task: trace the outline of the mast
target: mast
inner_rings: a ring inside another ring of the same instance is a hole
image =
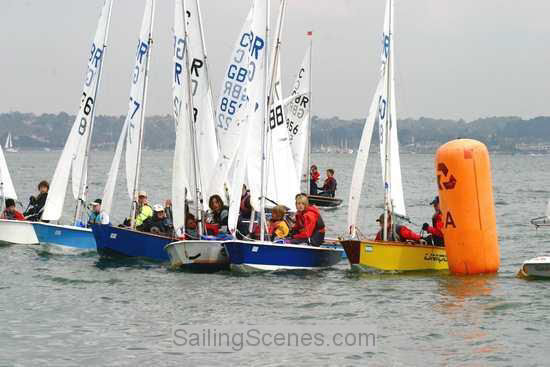
[[[154,21],[155,1],[152,0],[151,4],[152,4],[150,28],[149,31],[147,56],[144,75],[143,98],[142,108],[140,114],[140,126],[138,146],[138,156],[136,162],[136,171],[132,196],[133,204],[132,202],[131,223],[131,228],[135,228],[135,219],[137,212],[137,207],[136,194],[139,187],[140,174],[143,138],[144,122],[146,106],[147,97],[148,77],[150,61],[151,51],[153,43],[152,33]]]
[[[74,224],[77,225],[78,220],[82,214],[82,210],[87,194],[88,189],[87,178],[87,173],[88,163],[94,124],[95,120],[95,116],[97,95],[100,86],[103,67],[103,63],[105,56],[105,52],[107,48],[107,42],[109,34],[112,8],[112,3],[111,1],[109,8],[106,25],[106,29],[103,44],[103,52],[101,58],[101,63],[98,70],[98,78],[95,90],[94,90],[92,111],[90,117],[90,130],[86,140],[86,144],[85,153],[80,182],[79,195],[77,199],[75,214],[74,219]]]
[[[312,128],[311,124],[312,120],[311,110],[312,110],[311,106],[312,100],[312,52],[313,36],[313,32],[309,30],[308,35],[310,36],[309,65],[309,90],[308,113],[308,126],[307,149],[307,167],[306,171],[307,177],[307,183],[306,192],[311,194],[310,189],[311,181],[310,183],[311,177],[311,157],[310,159],[311,151],[311,134]]]
[[[185,42],[185,53],[187,88],[187,92],[188,98],[187,102],[189,121],[189,127],[191,136],[192,152],[192,157],[195,189],[195,202],[197,203],[196,216],[198,223],[200,223],[199,228],[199,235],[202,236],[203,232],[202,214],[203,210],[203,202],[201,186],[200,165],[198,161],[198,157],[197,140],[195,124],[196,124],[196,120],[194,117],[194,112],[193,93],[191,85],[192,81],[191,80],[189,60],[190,54],[189,43],[189,36],[187,28],[185,0],[183,0],[183,22]]]
[[[390,156],[391,152],[390,147],[391,143],[390,134],[390,129],[392,124],[391,105],[391,75],[390,71],[391,63],[391,53],[393,48],[392,19],[393,9],[392,11],[393,0],[389,0],[389,19],[388,36],[389,38],[388,53],[386,61],[386,86],[385,90],[386,98],[386,103],[384,108],[386,109],[386,121],[384,134],[384,138],[386,143],[385,147],[384,176],[385,191],[384,202],[384,217],[383,240],[387,242],[388,235],[387,231],[388,211],[393,218],[391,198],[391,187],[390,182],[391,178],[390,165]]]
[[[266,47],[264,55],[264,88],[265,86],[264,94],[264,98],[263,102],[265,107],[264,110],[261,141],[262,146],[261,147],[262,154],[261,155],[261,186],[260,209],[260,241],[264,241],[265,237],[265,233],[264,232],[266,223],[265,212],[266,175],[266,148],[267,122],[269,118],[269,107],[271,91],[271,83],[267,83],[269,69],[268,65],[269,47]],[[270,8],[270,1],[266,0],[266,18],[265,41],[265,45],[269,45],[269,30]],[[282,0],[282,4],[281,8],[283,11],[286,1],[287,0]],[[277,47],[278,45],[279,39],[277,42]]]

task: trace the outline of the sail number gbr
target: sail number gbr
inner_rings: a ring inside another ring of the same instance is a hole
[[[81,136],[85,134],[87,130],[88,124],[88,120],[93,109],[94,104],[94,100],[91,96],[87,96],[86,92],[84,92],[81,101],[81,110],[83,114],[80,121],[78,128],[78,132]]]

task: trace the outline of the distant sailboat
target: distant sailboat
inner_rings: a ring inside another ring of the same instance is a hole
[[[12,153],[16,153],[19,151],[15,148],[14,147],[11,133],[8,133],[4,148],[5,148],[5,152]]]
[[[394,271],[423,270],[443,270],[448,268],[446,253],[444,248],[427,245],[420,245],[387,240],[392,237],[386,224],[390,219],[393,224],[390,231],[394,232],[398,219],[406,217],[406,211],[403,192],[399,154],[399,145],[397,137],[397,123],[394,79],[393,26],[393,0],[387,0],[385,15],[381,59],[382,63],[379,82],[368,113],[353,171],[349,200],[348,223],[350,234],[350,240],[341,242],[352,267],[367,268]],[[361,195],[373,130],[376,120],[378,120],[380,135],[380,151],[384,192],[384,200],[383,233],[381,241],[364,239],[358,240],[357,220]]]

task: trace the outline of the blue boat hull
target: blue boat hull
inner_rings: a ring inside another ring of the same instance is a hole
[[[223,243],[230,258],[231,267],[241,269],[266,270],[283,270],[304,269],[308,270],[324,268],[332,266],[341,261],[341,253],[339,250],[301,245],[279,244],[267,242],[237,241],[228,241]]]
[[[88,228],[50,224],[46,223],[34,222],[33,227],[39,243],[46,247],[54,246],[61,249],[88,251],[96,251],[96,242],[91,230]]]
[[[92,225],[92,231],[96,241],[98,253],[103,256],[139,257],[157,261],[169,261],[168,253],[163,248],[175,239],[137,231],[131,229],[98,224],[99,225]]]

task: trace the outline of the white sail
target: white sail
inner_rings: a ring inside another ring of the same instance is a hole
[[[251,47],[249,48],[250,60],[250,65],[255,65],[249,69],[254,70],[255,76],[254,80],[249,83],[248,88],[250,108],[248,122],[249,126],[247,136],[250,141],[255,143],[248,144],[247,163],[247,177],[249,186],[251,193],[251,203],[254,208],[259,209],[260,205],[258,199],[263,195],[262,185],[264,182],[262,179],[262,162],[264,159],[263,154],[265,134],[266,100],[267,87],[266,74],[268,66],[266,64],[268,48],[265,37],[266,30],[268,26],[267,22],[268,14],[268,5],[266,0],[254,0],[254,14],[251,28],[249,34],[255,36],[249,38],[248,42]]]
[[[247,164],[248,145],[251,141],[247,139],[242,139],[237,142],[237,153],[234,162],[234,166],[233,175],[231,179],[232,183],[230,193],[230,198],[234,198],[230,201],[228,217],[228,231],[235,236],[237,227],[240,210],[241,197],[243,184],[245,183],[245,180]],[[248,106],[240,110],[242,114],[247,114]],[[248,133],[246,128],[244,133]],[[250,125],[245,125],[246,127],[250,127]]]
[[[270,201],[286,206],[291,209],[295,209],[295,197],[300,191],[300,187],[299,178],[296,177],[296,169],[291,147],[289,134],[285,120],[281,80],[280,50],[281,46],[281,35],[283,27],[286,4],[286,0],[283,0],[281,3],[271,64],[271,82],[269,118],[267,122],[267,152],[268,158],[266,190],[267,197]]]
[[[286,121],[291,141],[291,146],[296,170],[297,180],[301,179],[303,172],[308,144],[310,124],[309,106],[311,102],[311,93],[310,88],[311,72],[310,68],[311,62],[311,45],[307,51],[293,86],[290,96],[290,101],[286,107]]]
[[[383,38],[383,44],[381,56],[382,65],[381,76],[384,82],[384,87],[379,99],[378,115],[379,121],[380,143],[380,147],[383,181],[385,190],[390,193],[391,207],[393,212],[402,216],[406,216],[406,212],[403,193],[397,133],[397,118],[395,104],[395,90],[393,74],[394,63],[393,58],[393,0],[388,0],[386,7],[385,16]],[[389,168],[390,172],[386,175],[386,164]]]
[[[149,61],[152,42],[152,36],[154,12],[154,0],[147,0],[146,3],[137,49],[135,66],[133,70],[128,113],[126,119],[129,120],[126,141],[125,161],[127,186],[128,194],[131,200],[134,200],[135,193],[138,189],[139,181],[139,173],[141,161],[141,151],[143,135],[145,115],[145,108]]]
[[[368,159],[372,136],[378,110],[379,97],[382,91],[384,85],[382,80],[380,80],[376,89],[366,120],[363,130],[354,166],[349,196],[348,223],[348,228],[352,237],[356,236],[357,217]]]
[[[193,118],[195,122],[195,129],[197,144],[197,148],[200,177],[200,183],[204,186],[206,185],[212,176],[218,156],[218,145],[216,137],[216,129],[214,120],[213,101],[208,70],[206,50],[204,34],[202,27],[202,18],[199,5],[198,0],[185,0],[185,14],[187,23],[189,65],[192,84]],[[201,188],[201,190],[206,198],[210,194],[205,192],[205,186]]]
[[[123,125],[121,133],[119,137],[115,152],[111,166],[107,177],[107,181],[104,190],[102,201],[102,210],[110,216],[112,208],[113,198],[116,185],[117,179],[122,153],[125,143],[125,138],[127,134],[129,120],[126,119]]]
[[[5,146],[6,150],[12,149],[13,147],[11,133],[8,133],[8,137],[7,135]]]
[[[248,99],[247,94],[248,83],[255,79],[257,75],[255,63],[249,64],[250,54],[249,50],[252,42],[250,31],[254,8],[251,8],[236,41],[224,78],[216,107],[216,126],[219,143],[219,155],[211,176],[207,181],[206,191],[212,194],[216,193],[224,197],[225,187],[229,182],[230,169],[236,154],[238,145],[234,143],[242,138],[241,126],[243,122],[242,118],[246,113],[239,112],[247,103]]]
[[[175,0],[175,7],[174,32],[174,48],[173,67],[174,73],[173,84],[174,118],[176,122],[176,138],[173,165],[172,186],[172,204],[174,227],[179,235],[183,235],[186,214],[185,210],[186,199],[194,195],[196,189],[194,184],[195,180],[194,175],[192,144],[190,130],[190,120],[188,104],[187,87],[187,74],[186,66],[188,62],[185,60],[187,47],[185,38],[184,15],[184,0]]]
[[[17,200],[17,195],[10,175],[5,157],[1,145],[0,147],[0,200],[4,200],[4,198],[9,198]],[[0,203],[0,207],[3,207],[4,203]]]
[[[73,196],[78,200],[80,188],[85,186],[87,161],[86,157],[93,126],[96,99],[107,40],[112,4],[112,0],[106,0],[103,8],[89,58],[87,71],[82,94],[80,109],[72,127],[53,176],[43,214],[41,219],[48,220],[57,220],[61,217],[70,173],[72,168]]]

